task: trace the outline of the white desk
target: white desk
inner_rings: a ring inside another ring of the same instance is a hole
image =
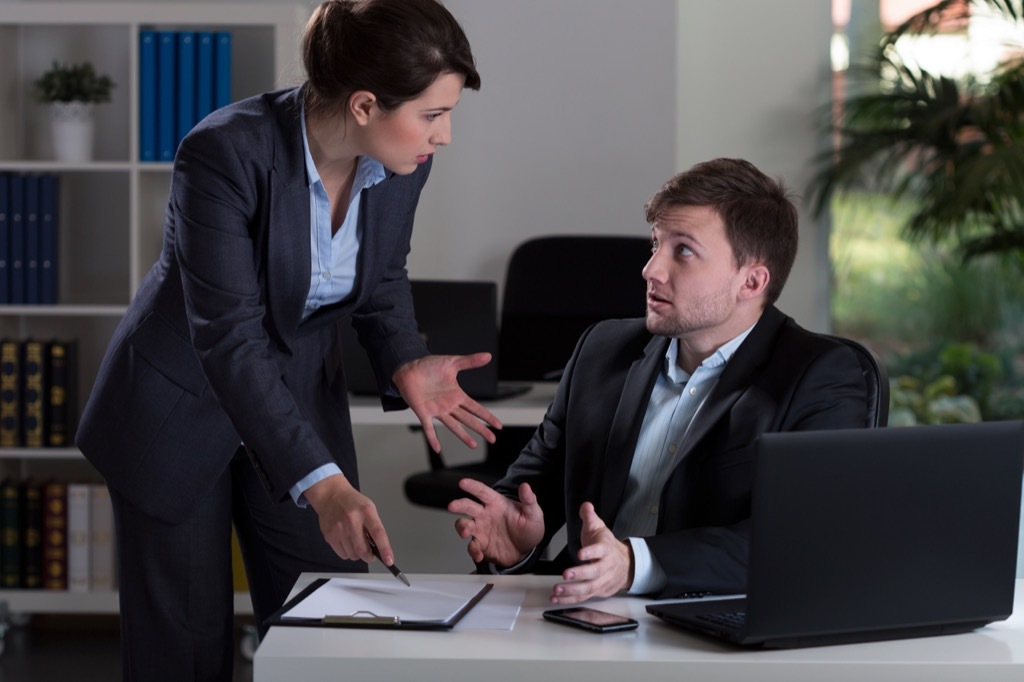
[[[361,680],[440,682],[476,680],[491,682],[545,682],[553,680],[670,681],[732,680],[834,682],[872,680],[981,682],[1024,679],[1024,580],[1017,581],[1014,616],[968,634],[860,644],[776,651],[744,650],[675,629],[644,612],[644,599],[621,597],[591,604],[597,608],[634,617],[641,622],[637,631],[599,635],[542,621],[553,576],[487,576],[465,575],[452,578],[527,588],[526,598],[513,631],[404,632],[364,629],[272,627],[254,657],[254,682]],[[297,584],[298,589],[326,574],[305,574]],[[390,575],[369,575],[367,579],[394,580]]]
[[[540,424],[557,388],[557,382],[537,382],[527,393],[509,398],[490,401],[481,401],[481,404],[498,417],[507,426],[536,426]],[[418,425],[419,421],[410,409],[384,412],[377,397],[350,396],[350,414],[353,425]]]

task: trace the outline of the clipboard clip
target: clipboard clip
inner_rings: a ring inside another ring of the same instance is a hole
[[[400,618],[394,616],[381,616],[366,610],[360,610],[348,615],[325,615],[322,619],[322,623],[327,624],[344,624],[367,625],[396,626],[401,624]]]

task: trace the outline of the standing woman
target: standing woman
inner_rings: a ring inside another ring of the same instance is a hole
[[[487,363],[489,355],[431,356],[416,330],[406,266],[414,214],[436,150],[450,142],[450,116],[464,88],[478,89],[480,82],[468,42],[459,24],[437,0],[331,0],[318,6],[306,27],[301,47],[308,80],[299,88],[257,95],[212,113],[182,141],[175,160],[161,256],[143,282],[107,349],[78,431],[77,445],[107,481],[114,505],[119,554],[121,631],[125,680],[231,680],[234,651],[230,535],[233,522],[242,546],[257,623],[279,608],[302,571],[367,571],[370,535],[389,565],[394,556],[374,503],[359,492],[356,459],[341,361],[339,326],[351,317],[382,386],[384,408],[412,408],[436,450],[435,418],[473,447],[473,432],[492,443],[499,421],[457,387],[457,372]]]

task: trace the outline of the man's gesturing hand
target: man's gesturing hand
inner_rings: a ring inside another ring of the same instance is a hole
[[[461,538],[470,540],[467,550],[474,562],[489,561],[504,567],[512,566],[522,560],[543,538],[544,530],[543,513],[530,486],[524,482],[519,488],[520,503],[513,501],[484,484],[472,479],[462,479],[459,483],[461,489],[477,499],[460,498],[448,504],[448,511],[465,516],[456,521],[455,528]]]
[[[608,597],[630,587],[634,562],[629,542],[617,540],[596,512],[591,502],[581,504],[580,514],[583,524],[581,535],[581,549],[578,555],[580,565],[567,569],[562,575],[564,582],[555,584],[550,601],[556,604],[576,604],[595,597]]]

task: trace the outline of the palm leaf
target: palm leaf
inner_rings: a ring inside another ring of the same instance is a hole
[[[917,208],[904,227],[911,238],[941,241],[950,237],[960,240],[967,257],[991,252],[1024,249],[1024,220],[1020,203],[1024,193],[1024,57],[1013,57],[982,78],[952,79],[903,62],[894,46],[901,36],[933,33],[944,27],[961,25],[978,9],[996,13],[1024,31],[1024,0],[945,0],[911,18],[883,37],[871,61],[849,71],[858,93],[845,101],[838,117],[832,116],[824,128],[838,141],[835,148],[818,156],[810,189],[813,210],[820,215],[834,193],[844,190],[880,191],[893,199],[910,199]]]

